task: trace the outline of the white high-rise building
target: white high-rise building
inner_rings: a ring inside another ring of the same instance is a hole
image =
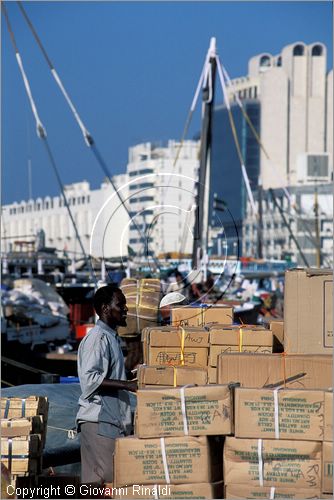
[[[128,215],[118,199],[113,188],[108,181],[102,183],[100,189],[91,190],[88,182],[84,181],[65,186],[64,191],[77,227],[78,232],[86,254],[97,258],[127,256],[128,234]],[[24,246],[24,242],[33,241],[38,231],[42,229],[45,233],[45,242],[46,246],[55,248],[60,251],[66,251],[71,258],[73,254],[78,256],[82,253],[75,232],[62,196],[51,197],[47,196],[33,200],[17,202],[2,207],[2,221],[1,241],[2,251],[6,253],[15,250],[18,242]],[[127,187],[128,179],[126,173],[112,177],[114,182],[124,198],[128,195]]]
[[[176,253],[191,253],[193,242],[192,236],[194,220],[195,189],[198,176],[199,159],[198,161],[199,142],[189,140],[180,145],[180,142],[168,141],[166,146],[158,146],[151,143],[140,144],[130,148],[127,171],[129,178],[129,205],[133,219],[130,226],[129,243],[132,250],[140,257]]]
[[[326,47],[320,43],[306,44],[302,42],[297,42],[283,48],[281,54],[275,55],[264,53],[252,57],[249,62],[248,76],[232,80],[233,91],[237,93],[240,99],[259,98],[261,110],[260,131],[261,141],[268,155],[261,149],[260,172],[264,189],[311,183],[317,177],[318,181],[325,182],[330,179],[333,171],[333,69],[327,73],[327,58]],[[230,86],[229,91],[231,99],[235,99]]]

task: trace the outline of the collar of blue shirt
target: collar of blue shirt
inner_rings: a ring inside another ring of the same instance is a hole
[[[106,330],[113,335],[118,338],[118,336],[117,332],[105,323],[99,319],[98,321],[97,319],[96,325],[100,327],[101,329]]]

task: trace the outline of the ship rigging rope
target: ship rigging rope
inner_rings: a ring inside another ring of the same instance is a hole
[[[81,119],[58,74],[39,37],[21,2],[19,0],[17,3],[43,55],[55,80],[71,110],[81,130],[86,144],[92,151],[96,159],[107,178],[128,215],[134,227],[138,232],[140,237],[146,244],[152,255],[152,257],[158,269],[160,268],[158,260],[156,259],[154,251],[150,247],[149,242],[144,234],[140,229],[136,221],[132,216],[129,209],[119,191],[116,187],[113,181],[109,170],[101,154],[98,149],[92,136],[88,131]]]
[[[51,164],[55,173],[64,201],[66,207],[82,252],[86,261],[91,269],[92,277],[96,280],[92,264],[85,251],[80,237],[77,228],[75,221],[67,200],[57,166],[47,139],[47,135],[46,130],[39,117],[35,103],[32,94],[28,78],[27,78],[18,49],[14,35],[4,3],[2,1],[2,11],[5,17],[6,23],[14,49],[19,68],[22,76],[25,87],[36,123],[37,134],[43,141]]]

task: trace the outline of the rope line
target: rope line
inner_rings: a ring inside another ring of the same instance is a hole
[[[77,239],[86,262],[91,269],[92,277],[95,277],[91,262],[88,258],[79,235],[73,215],[70,208],[65,194],[63,186],[55,160],[47,140],[47,135],[46,130],[42,124],[38,114],[36,105],[32,95],[31,88],[23,66],[23,64],[9,19],[6,7],[2,1],[2,6],[7,26],[15,53],[18,64],[23,80],[25,88],[36,123],[36,128],[38,137],[43,140],[50,162],[52,166],[62,194],[64,202],[73,226]]]
[[[19,0],[17,3],[33,35],[45,58],[51,72],[67,103],[68,104],[83,135],[86,144],[92,151],[101,168],[117,195],[121,203],[125,209],[133,225],[143,241],[146,241],[145,235],[140,229],[136,222],[131,216],[130,211],[118,190],[117,189],[113,181],[109,170],[101,154],[97,148],[93,138],[84,124],[79,115],[61,80],[38,35],[21,2]],[[147,248],[151,250],[154,262],[158,269],[160,268],[159,263],[154,254],[154,251],[149,247],[149,243],[147,240]]]

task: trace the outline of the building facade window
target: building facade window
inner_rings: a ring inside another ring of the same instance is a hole
[[[296,56],[303,56],[304,54],[304,46],[300,44],[299,44],[295,46],[293,50],[293,55]]]
[[[312,52],[312,56],[322,56],[323,54],[323,49],[321,45],[315,45],[314,47],[313,45]]]

